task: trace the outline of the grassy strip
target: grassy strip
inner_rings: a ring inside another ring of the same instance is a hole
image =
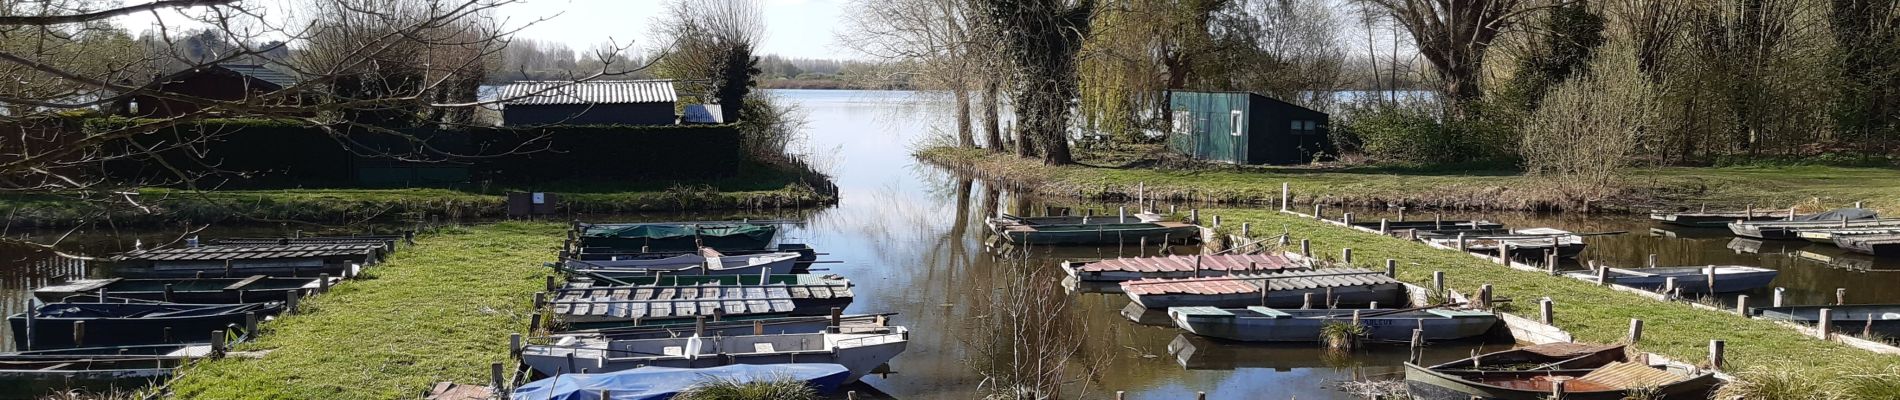
[[[1123,155],[1098,157],[1079,166],[1050,167],[1037,161],[990,153],[980,150],[939,147],[919,150],[915,156],[939,165],[1020,186],[1031,187],[1045,194],[1096,198],[1132,195],[1144,183],[1150,197],[1243,203],[1271,203],[1279,200],[1281,182],[1291,182],[1298,202],[1382,206],[1389,202],[1436,208],[1533,210],[1575,207],[1580,198],[1592,197],[1592,209],[1643,211],[1651,208],[1708,206],[1740,208],[1751,204],[1764,208],[1781,208],[1800,203],[1804,209],[1844,206],[1861,200],[1873,208],[1900,209],[1900,169],[1823,167],[1649,168],[1635,169],[1610,193],[1576,193],[1575,185],[1509,171],[1424,170],[1383,167],[1324,169],[1252,166],[1219,168],[1179,169],[1085,165],[1139,165],[1140,160]]]
[[[532,293],[541,290],[546,269],[539,264],[552,258],[561,237],[562,226],[554,224],[509,222],[468,228],[453,228],[421,237],[416,245],[399,251],[384,264],[367,270],[363,279],[338,285],[328,294],[304,301],[304,313],[265,323],[262,339],[238,347],[239,351],[270,351],[260,359],[227,358],[189,366],[170,387],[181,398],[235,398],[359,399],[416,398],[437,381],[487,382],[489,364],[508,360],[506,334],[526,331],[530,318]]]
[[[197,192],[167,189],[147,189],[139,195],[149,210],[136,208],[115,198],[85,200],[43,195],[0,198],[0,215],[6,216],[14,226],[68,226],[109,220],[118,226],[157,225],[186,221],[204,223],[238,220],[347,224],[365,222],[425,221],[432,216],[449,219],[503,217],[507,190],[474,191],[438,188],[354,189],[299,188],[267,190],[236,190]],[[834,203],[837,197],[800,183],[783,183],[778,187],[766,187],[754,182],[723,184],[700,184],[659,187],[610,187],[558,186],[536,190],[556,193],[569,211],[581,213],[614,213],[648,211],[746,209],[807,206]]]
[[[1741,371],[1744,378],[1774,373],[1822,383],[1816,390],[1870,390],[1867,374],[1900,374],[1900,357],[1875,354],[1835,343],[1821,341],[1766,321],[1744,319],[1735,315],[1694,308],[1684,303],[1665,303],[1615,291],[1578,280],[1507,268],[1452,251],[1436,249],[1415,242],[1358,231],[1266,210],[1223,209],[1203,211],[1204,215],[1221,215],[1228,228],[1250,221],[1258,232],[1291,231],[1294,240],[1310,239],[1316,255],[1338,255],[1343,247],[1352,247],[1356,261],[1366,268],[1383,269],[1383,259],[1399,260],[1399,279],[1429,287],[1433,271],[1445,271],[1448,286],[1463,293],[1476,293],[1480,285],[1492,284],[1497,297],[1514,299],[1518,307],[1534,306],[1536,299],[1548,297],[1555,302],[1555,324],[1573,333],[1578,342],[1612,343],[1623,339],[1632,318],[1646,321],[1640,348],[1681,360],[1706,360],[1709,339],[1727,340],[1726,360],[1731,370]],[[1894,396],[1900,399],[1900,392],[1875,389]]]

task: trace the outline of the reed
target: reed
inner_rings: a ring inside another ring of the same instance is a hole
[[[1327,322],[1322,326],[1321,335],[1322,342],[1329,350],[1338,352],[1349,351],[1358,348],[1361,340],[1367,333],[1365,326],[1346,322]]]
[[[794,379],[773,379],[757,381],[744,381],[736,378],[720,377],[711,377],[706,381],[700,383],[672,397],[677,400],[815,400],[819,398],[818,393],[804,382]]]

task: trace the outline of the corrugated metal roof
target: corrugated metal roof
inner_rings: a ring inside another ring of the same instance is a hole
[[[503,105],[550,105],[595,104],[664,103],[677,102],[677,97],[672,80],[626,80],[622,81],[591,81],[583,82],[541,81],[519,82],[502,86],[498,95]]]
[[[1316,270],[1292,271],[1270,274],[1247,274],[1219,277],[1168,279],[1147,279],[1123,282],[1120,287],[1131,295],[1178,294],[1210,295],[1259,292],[1259,281],[1248,278],[1272,278],[1268,282],[1271,291],[1316,289],[1320,288],[1376,285],[1381,284],[1396,284],[1400,282],[1377,272],[1354,268],[1335,268]]]
[[[267,68],[261,65],[233,64],[220,64],[219,67],[235,72],[239,74],[261,80],[283,87],[287,87],[295,85],[299,81],[294,77],[285,73]]]
[[[381,245],[283,245],[261,246],[237,246],[219,246],[139,250],[125,253],[117,257],[118,260],[127,261],[143,260],[158,261],[210,260],[264,259],[369,255],[380,249]]]
[[[1076,270],[1085,272],[1121,271],[1147,273],[1180,272],[1194,272],[1197,258],[1202,271],[1235,271],[1303,269],[1305,266],[1283,255],[1254,254],[1256,255],[1245,255],[1180,256],[1110,259],[1084,264]]]

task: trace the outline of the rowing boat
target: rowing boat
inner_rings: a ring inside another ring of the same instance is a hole
[[[77,390],[90,390],[102,392],[160,382],[170,377],[176,369],[191,360],[208,356],[211,352],[210,345],[165,344],[156,345],[96,347],[0,353],[0,398],[38,398],[57,391]]]
[[[832,394],[850,375],[852,371],[840,364],[802,363],[798,364],[729,365],[700,368],[647,367],[614,372],[595,374],[570,373],[531,382],[515,389],[508,399],[515,400],[602,400],[601,393],[610,393],[612,400],[665,400],[712,380],[737,384],[791,380],[801,382],[819,394]]]
[[[258,275],[244,278],[162,279],[136,279],[116,278],[75,280],[34,290],[35,297],[46,302],[58,302],[68,297],[80,295],[99,295],[103,293],[106,297],[194,304],[231,304],[273,301],[286,301],[292,291],[302,295],[309,295],[321,287],[321,279],[316,277],[296,278],[277,278]],[[333,277],[331,283],[341,279]]]
[[[523,346],[521,360],[540,374],[551,376],[572,372],[591,373],[611,372],[643,367],[701,368],[735,364],[823,363],[844,365],[850,372],[845,383],[854,382],[904,351],[910,335],[904,327],[838,327],[819,333],[811,333],[617,340],[565,338],[550,344]]]
[[[1728,223],[1736,221],[1761,221],[1782,219],[1789,215],[1785,212],[1748,210],[1740,211],[1709,211],[1705,209],[1697,212],[1677,212],[1654,210],[1650,212],[1650,219],[1671,225],[1694,227],[1717,228],[1723,227]]]
[[[1674,278],[1677,287],[1685,294],[1727,293],[1751,290],[1768,286],[1779,275],[1779,270],[1748,266],[1687,266],[1629,269],[1604,267],[1605,279],[1611,283],[1651,291],[1665,290],[1669,279]],[[1567,273],[1573,277],[1589,280],[1595,279],[1595,273],[1586,271]],[[1710,285],[1710,276],[1714,278],[1714,286]]]
[[[1449,247],[1458,247],[1462,238],[1465,251],[1489,255],[1497,255],[1499,245],[1508,246],[1510,255],[1515,258],[1530,257],[1542,257],[1548,252],[1554,250],[1560,258],[1573,258],[1582,252],[1587,245],[1581,236],[1568,231],[1551,228],[1530,228],[1517,230],[1509,234],[1486,234],[1457,236],[1453,235],[1433,235],[1419,238],[1422,240]]]
[[[1136,304],[1152,309],[1195,306],[1220,307],[1242,307],[1258,305],[1281,308],[1324,307],[1328,305],[1360,307],[1376,302],[1398,305],[1404,294],[1403,283],[1381,273],[1358,268],[1331,268],[1263,274],[1240,274],[1224,277],[1168,279],[1146,279],[1121,282],[1121,288]],[[1315,304],[1306,304],[1309,297]]]
[[[1854,228],[1796,229],[1795,234],[1798,238],[1817,243],[1836,244],[1838,238],[1850,236],[1877,235],[1900,235],[1900,227],[1878,227],[1874,228]]]
[[[1542,400],[1548,398],[1560,382],[1565,388],[1564,400],[1622,400],[1635,393],[1649,394],[1656,399],[1704,399],[1719,380],[1711,373],[1660,368],[1629,360],[1624,345],[1596,346],[1572,343],[1553,343],[1491,353],[1430,366],[1406,363],[1406,379],[1409,395],[1418,400]]]
[[[1189,307],[1170,307],[1168,314],[1177,327],[1198,335],[1238,341],[1269,342],[1319,342],[1325,326],[1331,324],[1350,324],[1356,322],[1365,329],[1365,339],[1380,341],[1402,341],[1412,339],[1414,329],[1422,330],[1424,340],[1452,340],[1469,338],[1484,334],[1497,324],[1498,319],[1493,313],[1474,310],[1434,309],[1422,310],[1386,309],[1281,309],[1254,306],[1242,308]]]
[[[1891,337],[1900,335],[1900,304],[1867,304],[1865,305],[1818,305],[1750,308],[1750,314],[1765,319],[1795,322],[1804,325],[1814,325],[1819,321],[1820,309],[1830,309],[1830,320],[1834,331],[1856,334],[1869,333]]]
[[[685,273],[697,275],[727,275],[792,274],[801,254],[791,252],[781,252],[750,255],[723,255],[704,248],[705,254],[685,254],[672,256],[607,260],[566,260],[564,264],[568,270],[581,271],[650,273]]]
[[[1007,241],[1020,244],[1063,245],[1113,244],[1122,243],[1189,243],[1199,239],[1200,230],[1198,226],[1182,222],[1163,221],[1156,217],[1146,217],[1133,220],[1117,217],[1041,217],[1027,218],[1006,216],[988,219],[986,223],[992,232]]]
[[[1764,239],[1775,239],[1779,240],[1796,239],[1796,231],[1804,229],[1836,229],[1900,227],[1900,219],[1881,219],[1875,211],[1867,209],[1845,208],[1815,214],[1803,215],[1781,221],[1733,221],[1725,225],[1737,236]]]
[[[1839,247],[1853,252],[1877,256],[1890,257],[1900,256],[1900,234],[1883,234],[1879,235],[1843,236],[1835,236],[1835,242]]]
[[[1226,254],[1222,255],[1190,255],[1155,257],[1129,257],[1090,261],[1066,261],[1061,266],[1068,275],[1082,282],[1117,282],[1140,279],[1169,278],[1212,277],[1243,273],[1273,272],[1311,269],[1307,262],[1286,255],[1274,254]]]
[[[16,348],[35,350],[96,346],[111,346],[209,342],[213,331],[223,331],[230,325],[247,326],[247,318],[262,318],[277,314],[284,307],[278,302],[228,305],[212,305],[157,303],[67,303],[47,303],[31,310],[10,316],[8,320]],[[75,334],[81,321],[84,327],[83,335]]]
[[[580,246],[584,248],[603,248],[627,251],[692,251],[702,247],[710,247],[722,249],[765,249],[778,231],[778,225],[772,224],[718,222],[714,223],[597,224],[578,224]]]

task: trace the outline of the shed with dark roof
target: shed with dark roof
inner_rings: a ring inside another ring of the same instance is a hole
[[[502,107],[502,126],[572,125],[672,125],[678,120],[675,110],[677,95],[671,80],[623,80],[619,81],[556,82],[543,81],[514,83],[501,87],[497,94]]]
[[[253,64],[217,64],[186,69],[155,78],[150,87],[160,94],[138,94],[121,99],[114,104],[118,114],[129,116],[158,118],[182,115],[200,111],[205,107],[197,102],[178,100],[161,94],[173,94],[212,100],[229,101],[239,101],[266,96],[297,84],[299,80],[292,74]],[[296,97],[275,96],[265,100],[275,104],[293,103],[297,101]]]

